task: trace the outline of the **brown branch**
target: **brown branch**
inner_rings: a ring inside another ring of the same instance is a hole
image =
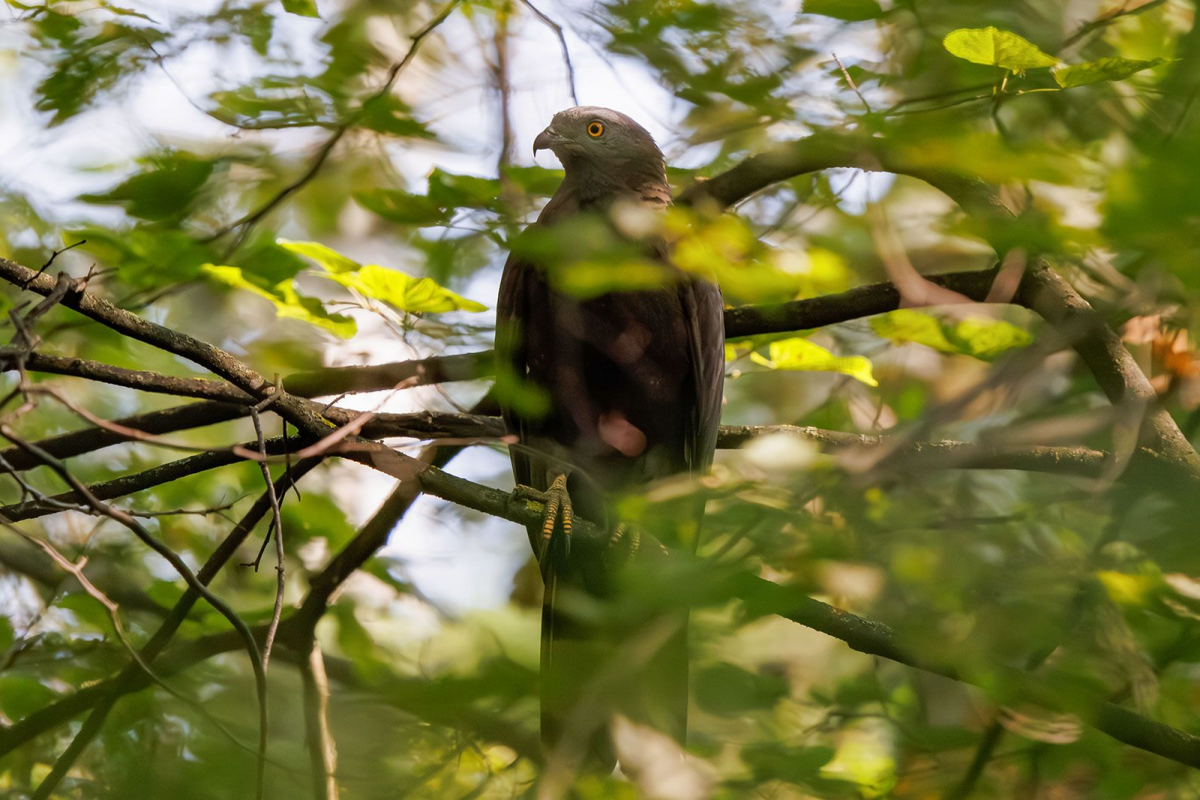
[[[192,475],[243,461],[242,457],[228,450],[218,450],[199,454],[158,466],[142,472],[88,485],[87,490],[99,500],[108,500],[142,491]],[[78,491],[73,490],[54,495],[43,500],[37,499],[0,507],[0,513],[15,521],[31,519],[60,511],[62,504],[78,504],[84,499]],[[281,454],[288,443],[281,437],[266,440],[268,452]]]
[[[223,382],[206,379],[173,377],[150,371],[121,368],[95,361],[73,357],[64,357],[35,352],[28,354],[25,366],[29,371],[83,378],[89,380],[143,391],[235,403],[249,403],[253,400],[245,393]],[[1,348],[0,353],[0,371],[7,371],[15,368],[13,355],[10,348]]]
[[[1000,665],[992,665],[986,673],[964,673],[954,666],[926,662],[907,653],[889,627],[857,616],[811,598],[795,590],[751,576],[736,577],[728,595],[739,597],[758,613],[775,613],[846,642],[853,649],[994,691],[994,676],[1001,676],[1014,698],[1056,711],[1075,713],[1089,724],[1117,740],[1189,766],[1200,767],[1200,738],[1147,718],[1088,692],[1067,697],[1026,672]],[[371,450],[363,461],[400,479],[402,485],[416,482],[427,493],[489,515],[501,517],[524,526],[539,525],[545,512],[540,504],[473,483],[393,451],[384,454]],[[582,559],[601,558],[610,538],[608,533],[576,517],[572,535],[572,549]],[[713,592],[713,586],[707,585],[702,591]]]
[[[313,796],[319,800],[337,800],[339,792],[336,776],[337,751],[328,720],[329,687],[324,658],[319,643],[313,640],[308,659],[299,663],[301,677],[303,682],[306,731],[306,741],[309,751],[312,770]]]
[[[0,423],[0,432],[20,447],[31,453],[67,482],[96,515],[106,517],[120,523],[144,544],[168,562],[185,583],[226,619],[241,637],[254,669],[259,707],[259,755],[256,776],[256,797],[262,797],[265,764],[267,733],[266,683],[265,672],[257,643],[244,621],[226,602],[208,590],[182,558],[126,512],[106,504],[97,497],[57,459],[16,436],[7,425]],[[37,800],[47,798],[70,769],[81,750],[74,741],[55,763],[34,794]],[[92,737],[90,719],[81,730],[89,732],[84,745]]]
[[[66,722],[91,708],[99,712],[96,724],[88,729],[92,737],[98,732],[104,716],[120,696],[147,686],[144,674],[131,663],[115,677],[101,683],[81,689],[51,705],[35,711],[10,728],[0,729],[0,757],[33,738]],[[251,507],[196,573],[197,580],[206,587],[237,551],[254,528],[271,509],[269,497],[264,493]],[[202,595],[190,586],[177,602],[140,652],[144,661],[149,664],[155,662]],[[292,470],[277,481],[276,489],[281,493],[317,465],[319,460],[297,462]],[[171,674],[176,668],[164,665],[158,672],[163,675]],[[86,746],[87,739],[81,730],[75,740]],[[228,649],[236,649],[240,640],[231,637]]]

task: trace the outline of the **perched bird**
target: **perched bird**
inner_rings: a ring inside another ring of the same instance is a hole
[[[622,220],[652,219],[672,203],[663,156],[649,133],[627,115],[601,107],[576,107],[558,113],[534,141],[534,152],[548,148],[561,160],[566,177],[527,234],[560,234],[555,248],[515,248],[504,268],[497,310],[497,370],[504,420],[516,442],[509,448],[517,485],[538,492],[548,504],[544,528],[529,532],[544,578],[541,666],[542,739],[547,750],[603,770],[616,763],[607,722],[618,712],[684,741],[688,698],[686,616],[680,613],[658,638],[633,623],[614,631],[579,610],[591,601],[611,599],[616,584],[608,551],[569,546],[572,512],[622,538],[624,530],[612,509],[612,499],[666,476],[702,473],[711,463],[718,429],[724,371],[722,300],[716,284],[673,268],[665,241],[646,225],[649,235],[632,238]],[[571,277],[597,226],[608,232],[619,253],[585,261],[588,270],[607,264],[619,272],[622,253],[661,272],[662,280],[636,289],[618,285],[602,292],[571,292]],[[644,634],[639,657],[621,648],[638,633]],[[543,402],[518,402],[514,385],[534,392]]]

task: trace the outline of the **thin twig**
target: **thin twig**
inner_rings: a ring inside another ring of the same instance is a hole
[[[569,49],[562,26],[555,22],[547,15],[536,7],[528,0],[521,0],[521,3],[527,7],[543,24],[552,29],[559,41],[561,52],[567,70],[568,86],[573,105],[578,106],[579,102],[576,87],[575,73]]]
[[[207,243],[220,239],[232,232],[240,229],[239,237],[234,243],[234,248],[247,236],[250,229],[275,209],[289,196],[312,180],[318,173],[338,143],[354,126],[361,118],[370,103],[386,95],[391,89],[398,76],[414,58],[421,43],[427,35],[443,23],[461,0],[450,0],[432,20],[412,36],[410,47],[403,57],[390,68],[383,85],[342,121],[318,150],[316,156],[302,175],[282,188],[269,200],[257,209],[218,230],[203,241]]]
[[[872,109],[841,60],[836,53],[831,53],[832,56],[847,83],[857,96],[868,113],[873,113]]]
[[[257,643],[246,624],[235,611],[203,585],[179,555],[155,537],[128,513],[104,503],[98,498],[56,458],[18,436],[7,424],[0,424],[0,433],[38,458],[70,485],[96,513],[114,520],[122,525],[169,563],[188,585],[228,620],[242,638],[254,670],[259,703],[259,751],[256,775],[256,797],[262,798],[267,736],[266,678]],[[49,795],[65,775],[77,755],[70,747],[63,755],[39,787],[38,794]]]
[[[259,461],[259,466],[265,482],[267,494],[271,502],[276,556],[277,585],[272,615],[267,631],[262,657],[264,670],[267,668],[271,651],[282,614],[285,586],[285,558],[282,519],[280,505],[268,464],[264,461]],[[253,406],[251,413],[260,451],[264,458],[268,455],[258,408]]]

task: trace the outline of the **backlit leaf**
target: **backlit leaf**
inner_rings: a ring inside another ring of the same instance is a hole
[[[356,272],[331,273],[322,276],[355,290],[367,297],[382,301],[401,311],[412,313],[433,313],[459,310],[478,312],[486,310],[486,306],[463,297],[439,285],[429,277],[415,278],[399,271],[377,265],[366,265]]]
[[[277,317],[300,320],[324,329],[341,338],[349,338],[356,333],[356,323],[352,318],[328,312],[318,299],[298,294],[290,279],[274,285],[262,285],[249,279],[239,267],[207,264],[203,268],[203,272],[215,281],[232,287],[249,291],[271,302],[275,306]]]
[[[1028,69],[1054,66],[1058,63],[1057,59],[1043,52],[1034,44],[1016,34],[990,26],[977,29],[958,29],[947,34],[943,41],[944,48],[953,55],[974,63],[997,66],[1015,72],[1022,72]]]
[[[827,349],[804,338],[797,337],[774,342],[769,345],[769,359],[756,352],[750,355],[751,361],[774,370],[820,371],[842,373],[870,386],[879,386],[874,377],[870,360],[863,356],[836,356]]]
[[[969,318],[950,325],[927,312],[911,309],[900,309],[871,319],[871,326],[878,336],[897,343],[918,343],[945,353],[969,355],[984,360],[989,360],[1010,349],[1027,345],[1032,339],[1028,332],[1006,321],[977,318]]]
[[[1054,80],[1063,88],[1069,88],[1101,82],[1114,81],[1121,81],[1141,71],[1152,68],[1166,62],[1167,59],[1159,58],[1148,60],[1135,60],[1116,57],[1107,57],[1095,61],[1061,67],[1053,71]]]
[[[333,273],[341,273],[352,272],[360,269],[362,265],[355,261],[320,243],[308,241],[293,241],[281,238],[277,240],[277,244],[289,251],[315,261],[327,271]]]

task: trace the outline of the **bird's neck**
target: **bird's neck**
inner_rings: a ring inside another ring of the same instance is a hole
[[[555,196],[562,195],[564,200],[569,197],[582,209],[593,208],[605,208],[620,199],[654,207],[665,207],[671,203],[671,192],[666,177],[664,164],[659,161],[652,163],[623,162],[618,164],[567,164],[564,180]]]

